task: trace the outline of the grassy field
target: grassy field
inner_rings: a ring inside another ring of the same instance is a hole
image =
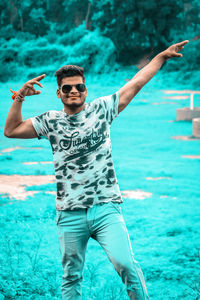
[[[178,83],[177,74],[167,75],[160,72],[136,97],[114,121],[111,128],[112,147],[114,163],[118,180],[123,197],[122,211],[126,222],[135,255],[141,266],[144,273],[150,298],[155,300],[184,299],[200,299],[200,238],[199,234],[200,220],[200,180],[199,176],[200,160],[200,140],[186,140],[179,138],[192,136],[192,122],[176,122],[176,108],[189,107],[189,99],[175,98],[176,94],[166,95],[165,90],[176,90],[196,88],[186,83]],[[9,139],[3,136],[3,129],[7,113],[11,104],[9,86],[16,91],[24,82],[10,82],[0,85],[1,94],[0,153],[0,190],[1,194],[0,203],[1,212],[0,257],[1,264],[0,285],[0,299],[61,299],[60,285],[62,273],[55,219],[55,184],[50,175],[54,174],[51,149],[49,141],[33,139],[27,140]],[[83,300],[95,299],[122,300],[128,299],[125,287],[103,250],[96,242],[90,239],[87,250],[83,284]],[[60,100],[56,96],[56,80],[47,77],[43,82],[44,87],[40,95],[29,97],[23,104],[23,119],[29,118],[51,109],[63,109]],[[110,94],[119,89],[130,77],[130,73],[119,73],[102,76],[87,76],[88,102],[97,97]],[[199,106],[200,98],[196,97],[195,104]]]

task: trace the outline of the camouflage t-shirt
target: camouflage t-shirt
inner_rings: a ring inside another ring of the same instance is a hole
[[[53,155],[57,188],[56,205],[57,210],[73,210],[79,208],[87,208],[101,202],[108,202],[110,201],[123,202],[116,176],[113,164],[111,148],[110,131],[111,122],[118,116],[118,112],[119,93],[95,99],[89,103],[85,103],[84,109],[78,113],[69,116],[64,110],[58,111],[52,110],[35,117],[31,118],[32,123],[39,138],[48,138],[51,144]]]

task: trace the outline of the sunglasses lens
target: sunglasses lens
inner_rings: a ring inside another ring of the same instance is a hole
[[[86,88],[84,84],[77,84],[76,87],[79,92],[84,92]]]
[[[62,88],[62,92],[65,93],[69,93],[71,91],[72,87],[72,85],[63,85]],[[86,89],[85,84],[77,84],[76,86],[75,84],[76,89],[80,92],[84,92]]]
[[[71,85],[63,85],[62,88],[62,92],[65,93],[69,93],[71,91],[72,87]]]

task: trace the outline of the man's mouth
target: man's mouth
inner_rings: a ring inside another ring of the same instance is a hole
[[[68,96],[68,98],[79,98],[79,96]]]

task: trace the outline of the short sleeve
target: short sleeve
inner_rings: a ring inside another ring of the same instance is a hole
[[[106,114],[106,118],[110,125],[112,125],[111,124],[115,118],[119,115],[118,111],[119,99],[119,93],[117,90],[117,92],[111,95],[100,98],[102,99]]]
[[[49,131],[48,128],[47,117],[47,113],[45,113],[41,114],[41,115],[30,118],[30,119],[32,122],[32,124],[37,134],[38,138],[39,139],[44,138],[48,138],[47,136]]]

